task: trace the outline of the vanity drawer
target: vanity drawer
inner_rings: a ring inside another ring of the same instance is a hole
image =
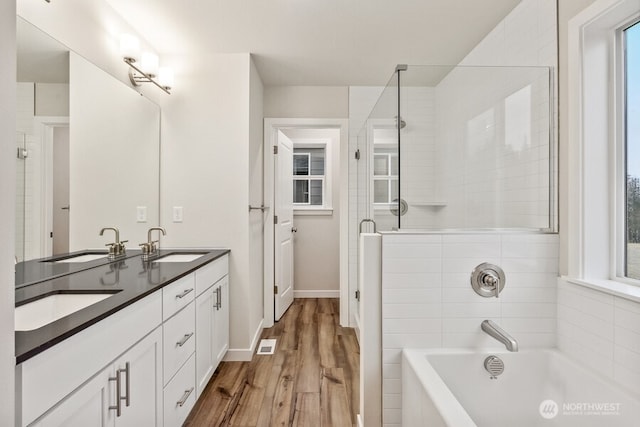
[[[195,299],[195,274],[192,273],[184,277],[163,288],[163,322]]]
[[[191,355],[186,363],[164,389],[164,427],[177,427],[182,425],[196,402],[195,383],[195,355]]]
[[[163,358],[164,362],[163,375],[164,380],[163,384],[167,384],[178,370],[190,356],[194,353],[196,340],[195,331],[195,303],[192,302],[172,318],[165,322],[163,326]]]
[[[196,295],[200,294],[211,286],[223,277],[228,274],[228,256],[227,255],[215,260],[199,269],[195,272],[196,279]]]

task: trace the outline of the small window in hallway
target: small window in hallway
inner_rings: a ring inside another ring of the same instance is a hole
[[[624,70],[625,75],[624,84],[625,106],[625,139],[626,161],[626,254],[625,273],[626,277],[640,280],[640,22],[637,22],[624,30],[625,65]]]
[[[294,206],[308,205],[313,206],[324,206],[325,182],[325,148],[294,148],[293,161],[293,200]]]

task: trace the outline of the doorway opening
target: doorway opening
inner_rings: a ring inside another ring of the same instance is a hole
[[[265,205],[270,207],[267,211],[264,245],[265,266],[264,307],[264,327],[270,327],[282,316],[294,298],[340,298],[340,325],[349,327],[347,270],[348,216],[348,192],[347,119],[265,119],[264,182]]]

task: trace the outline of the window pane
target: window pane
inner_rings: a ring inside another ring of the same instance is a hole
[[[293,203],[308,204],[309,202],[309,180],[293,180]]]
[[[640,22],[625,30],[626,50],[625,72],[626,76],[626,160],[627,182],[626,227],[627,229],[626,276],[636,279],[640,279]]]
[[[388,161],[388,155],[374,155],[374,176],[386,176],[389,174]]]
[[[389,181],[385,179],[380,180],[374,180],[374,203],[389,203]]]
[[[310,149],[311,161],[311,175],[325,175],[325,150],[322,148],[317,148],[315,149]]]
[[[309,155],[306,153],[302,154],[293,154],[293,174],[298,176],[303,175],[309,175]]]
[[[391,165],[391,175],[396,176],[398,175],[398,156],[396,155],[391,155],[390,159]]]
[[[310,180],[310,205],[323,205],[323,180]]]

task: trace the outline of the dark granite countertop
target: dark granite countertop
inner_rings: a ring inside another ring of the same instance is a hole
[[[36,300],[44,296],[63,293],[113,293],[114,295],[51,323],[34,330],[15,332],[15,341],[16,363],[21,363],[30,358],[161,288],[230,252],[226,249],[193,249],[189,250],[163,249],[156,258],[173,253],[206,253],[192,262],[171,262],[153,263],[153,259],[145,262],[141,256],[133,256],[48,280],[17,288],[15,298],[17,306]]]
[[[29,285],[97,267],[98,266],[109,264],[113,261],[117,261],[141,255],[141,250],[137,249],[127,249],[126,254],[115,260],[108,259],[108,251],[104,250],[83,250],[61,255],[44,258],[29,260],[15,264],[15,284],[16,288]],[[58,263],[57,261],[85,254],[104,254],[103,258],[85,262]]]

